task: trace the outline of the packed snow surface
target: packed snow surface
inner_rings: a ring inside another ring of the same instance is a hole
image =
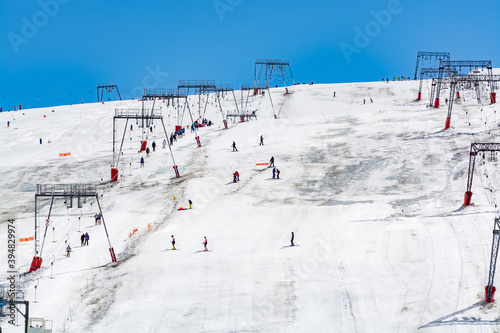
[[[30,304],[30,316],[53,321],[54,332],[492,332],[500,330],[498,305],[482,303],[489,270],[493,224],[497,211],[498,166],[490,153],[478,156],[474,175],[472,205],[464,208],[471,142],[496,142],[499,128],[495,104],[489,105],[489,91],[482,89],[483,104],[477,104],[474,91],[461,91],[462,99],[454,104],[450,130],[444,130],[447,108],[444,99],[450,92],[444,90],[440,109],[427,107],[430,82],[424,83],[423,100],[416,101],[418,81],[292,86],[286,95],[283,87],[271,89],[274,112],[268,94],[252,96],[235,91],[239,112],[256,110],[257,119],[228,118],[228,129],[224,129],[221,112],[213,95],[189,98],[192,119],[206,118],[215,124],[197,129],[201,145],[200,149],[190,128],[172,144],[172,153],[161,145],[165,137],[161,120],[154,120],[152,129],[140,127],[142,121],[118,119],[113,133],[114,109],[141,109],[142,101],[125,101],[75,105],[0,113],[1,244],[6,244],[8,219],[15,219],[16,238],[34,237],[36,184],[96,183],[105,224],[118,261],[112,264],[104,224],[95,225],[96,199],[90,198],[78,209],[76,197],[69,209],[62,198],[55,199],[44,243],[42,268],[27,275],[34,253],[34,241],[19,242],[16,251],[16,268],[22,276],[18,286]],[[170,105],[161,99],[153,108],[160,109],[168,136],[179,123],[186,128],[192,121],[187,108],[182,117],[183,104]],[[40,246],[42,244],[51,198],[37,198]],[[115,162],[123,139],[118,182],[109,182],[113,156],[113,135],[116,141]],[[1,283],[6,287],[8,251],[6,245],[0,251]],[[237,113],[232,93],[222,100],[222,114]],[[2,320],[3,332],[24,332],[22,316],[15,327]],[[139,148],[141,139],[158,145],[148,158]],[[257,163],[267,163],[273,155],[281,179],[272,179],[272,168]],[[89,246],[79,244],[81,233],[90,234]],[[240,173],[240,182],[231,182],[235,170]],[[66,257],[65,243],[72,247],[71,257]],[[181,176],[175,178],[173,156]],[[172,234],[176,240],[176,251],[171,247]],[[206,235],[209,251],[202,251]],[[296,247],[289,246],[294,231]],[[154,102],[144,101],[150,111]],[[239,151],[231,151],[233,140]],[[261,134],[265,145],[258,145]],[[138,161],[144,156],[144,168]]]

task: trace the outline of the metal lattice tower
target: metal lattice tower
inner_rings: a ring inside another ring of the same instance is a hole
[[[445,77],[445,73],[450,73],[454,74],[451,77],[463,76],[468,75],[471,71],[478,72],[479,68],[483,69],[487,69],[488,75],[492,77],[492,66],[491,61],[451,61],[447,60],[445,61],[441,61],[439,67],[439,71],[436,85],[432,86],[430,106],[439,107],[439,101],[441,86]],[[433,104],[434,89],[435,91],[435,95],[434,106]]]
[[[97,102],[102,102],[103,100],[103,96],[104,90],[105,90],[110,93],[115,89],[116,89],[119,99],[122,100],[121,96],[118,89],[117,85],[113,84],[98,84],[97,87]]]
[[[42,253],[47,232],[50,222],[51,214],[54,202],[56,198],[63,198],[67,208],[71,208],[74,197],[78,198],[78,207],[82,207],[82,199],[84,200],[89,197],[93,197],[96,199],[109,246],[112,262],[116,262],[116,257],[110,241],[109,236],[103,216],[96,185],[92,184],[37,184],[37,190],[35,194],[35,254],[31,265],[30,272],[34,271],[40,268],[42,263]],[[45,222],[45,229],[41,246],[39,245],[40,241],[40,235],[41,231],[40,222],[37,218],[38,212],[38,200],[45,197],[46,198],[51,198],[51,201],[48,216]]]
[[[217,99],[219,106],[220,111],[222,115],[223,119],[224,128],[226,129],[228,128],[227,124],[227,120],[228,116],[229,116],[229,112],[227,112],[225,116],[224,114],[220,100],[220,97],[225,93],[231,92],[233,96],[233,98],[235,105],[236,110],[236,114],[240,115],[240,110],[238,109],[238,105],[236,97],[234,91],[233,86],[230,84],[217,84],[215,89],[214,92],[216,93]],[[208,97],[205,105],[205,111],[208,102]],[[204,110],[203,116],[205,114]],[[224,115],[225,117],[226,119],[224,119]]]
[[[173,163],[173,167],[176,177],[180,177],[177,164],[176,165],[172,149],[170,142],[163,119],[163,116],[160,110],[154,108],[154,102],[150,112],[144,108],[144,99],[153,99],[153,102],[158,98],[177,98],[181,97],[173,91],[162,89],[145,89],[143,97],[143,106],[141,110],[137,109],[115,109],[115,114],[113,118],[113,159],[111,173],[111,181],[116,181],[118,178],[118,167],[122,154],[122,150],[129,119],[141,120],[143,124],[143,130],[146,123],[149,126],[152,120],[156,119],[161,121],[165,136],[166,141],[168,145],[171,157]],[[116,144],[116,121],[120,119],[125,119],[126,121],[121,140],[119,151],[117,153]],[[144,137],[144,130],[142,131],[141,152],[147,148],[145,148],[147,141]],[[181,96],[186,99],[186,94]]]
[[[421,68],[438,68],[439,62],[442,60],[450,60],[450,53],[448,52],[429,52],[419,51],[417,54],[416,66],[415,71],[414,79],[416,80],[420,63],[421,62],[426,65],[422,65]],[[434,65],[431,64],[434,62]]]
[[[233,97],[237,113],[239,114],[238,106],[236,98],[234,92],[232,84],[215,84],[215,80],[179,80],[178,90],[185,90],[187,95],[189,95],[190,90],[193,89],[195,94],[198,94],[199,118],[204,118],[204,117],[208,103],[208,96],[211,92],[215,94],[217,104],[221,113],[225,129],[227,129],[227,122],[225,118],[224,112],[222,108],[221,97],[224,93],[232,92]],[[202,94],[207,95],[204,107],[202,113],[202,109],[201,96]],[[181,117],[178,117],[179,124],[181,123],[184,115],[184,110]],[[191,117],[192,125],[194,121],[190,109],[188,108],[189,113]],[[187,98],[184,104],[188,104]],[[198,142],[198,146],[201,147],[201,144]],[[198,137],[197,141],[199,142],[199,137]]]
[[[290,65],[288,61],[275,59],[258,59],[255,61],[254,76],[254,86],[265,85],[263,86],[269,87],[272,85],[275,78],[281,78],[285,87],[287,87],[287,74],[288,72],[293,86],[295,84]]]
[[[497,260],[499,248],[500,238],[500,218],[496,217],[494,223],[493,235],[491,255],[490,262],[490,266],[488,278],[488,283],[485,289],[485,297],[484,301],[487,303],[491,303],[495,300],[493,299],[496,288],[493,286]]]
[[[452,110],[455,98],[460,98],[459,91],[455,89],[457,89],[457,85],[461,85],[463,86],[468,83],[470,86],[474,86],[476,91],[477,100],[479,104],[481,103],[480,88],[480,82],[487,82],[490,87],[490,103],[493,104],[496,102],[496,95],[495,91],[496,83],[500,81],[500,75],[483,74],[479,75],[473,75],[457,76],[441,80],[445,84],[448,80],[450,87],[450,96],[448,106],[448,112],[445,125],[445,129],[449,129],[451,121]]]
[[[201,95],[208,94],[211,92],[215,92],[217,87],[214,80],[179,80],[178,89],[187,89],[187,95],[189,95],[191,89],[193,89],[195,94],[198,94],[199,99],[198,103],[199,109],[199,117],[202,118],[201,107]]]
[[[468,176],[467,185],[467,189],[465,193],[464,206],[468,206],[471,202],[471,198],[473,193],[471,192],[475,165],[475,159],[479,152],[496,152],[500,151],[500,143],[472,143],[470,149],[470,154]]]
[[[261,85],[243,84],[240,93],[242,114],[246,117],[248,118],[252,117],[252,113],[249,113],[247,109],[249,97],[250,97],[250,92],[253,92],[252,96],[254,96],[258,95],[260,91],[261,93],[267,91],[270,101],[273,113],[275,120],[277,117],[274,107],[270,91],[268,85]],[[247,91],[246,101],[245,102],[245,106],[243,106],[243,91]]]
[[[421,93],[424,79],[433,79],[432,84],[435,85],[435,83],[434,79],[438,77],[439,71],[440,71],[438,67],[430,67],[428,68],[422,67],[420,73],[419,85],[419,89],[418,93],[417,100],[421,100]],[[446,72],[446,77],[448,77],[456,75],[457,73],[450,72]]]

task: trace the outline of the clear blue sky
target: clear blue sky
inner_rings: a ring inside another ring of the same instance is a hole
[[[449,51],[453,60],[493,60],[493,67],[500,67],[500,2],[496,0],[460,1],[398,0],[355,0],[351,1],[299,0],[280,1],[238,0],[153,0],[131,1],[24,0],[0,2],[1,35],[0,40],[0,105],[4,111],[20,104],[25,108],[76,103],[96,101],[96,84],[100,82],[115,83],[126,98],[139,97],[142,88],[176,88],[179,79],[211,79],[219,83],[231,83],[236,88],[252,81],[255,58],[289,59],[296,82],[334,83],[341,82],[376,81],[388,76],[403,75],[413,77],[417,51]],[[360,31],[368,34],[363,38],[358,36]],[[104,97],[116,98],[113,93]]]

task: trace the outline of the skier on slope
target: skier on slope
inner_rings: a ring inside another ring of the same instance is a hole
[[[235,171],[233,174],[233,182],[235,182],[239,181],[239,175],[238,171]]]
[[[202,243],[204,246],[204,251],[208,251],[207,246],[208,242],[206,236],[204,236],[204,242]]]
[[[277,179],[279,179],[280,171],[279,169],[276,169],[276,173]]]
[[[276,173],[276,168],[273,168],[272,173],[273,171],[273,179],[275,179]]]
[[[274,157],[272,156],[270,160],[269,167],[274,167]]]
[[[291,232],[291,245],[289,246],[294,246],[294,232]]]
[[[263,135],[261,135],[260,138],[260,144],[258,144],[263,146],[264,144],[263,139],[264,141]]]
[[[234,140],[232,144],[232,148],[233,150],[231,151],[235,152],[233,151],[238,151],[236,147],[236,144]]]
[[[149,157],[150,150],[148,146],[146,149],[146,156]]]
[[[189,205],[189,209],[192,209],[192,202],[189,198],[188,200]]]
[[[141,157],[140,162],[140,166],[143,167],[144,167],[144,157]]]
[[[88,245],[89,237],[88,233],[85,233],[85,245],[89,246]]]
[[[152,144],[153,151],[154,153],[156,146],[156,144],[154,140]]]
[[[83,246],[85,241],[85,234],[82,234],[80,238],[81,242],[81,246]]]
[[[69,244],[66,249],[66,257],[70,257],[71,248]]]
[[[173,234],[172,237],[172,243],[171,241],[172,245],[172,250],[176,250],[175,245],[175,239]]]
[[[166,145],[166,140],[165,139],[163,140],[162,149],[165,149]]]

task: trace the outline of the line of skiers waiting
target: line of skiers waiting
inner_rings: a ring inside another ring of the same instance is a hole
[[[399,81],[410,81],[411,79],[410,77],[400,76],[398,76],[397,79]],[[381,82],[389,82],[389,77],[385,78],[387,79],[382,78]],[[396,76],[393,76],[393,80],[391,81],[396,81]]]

